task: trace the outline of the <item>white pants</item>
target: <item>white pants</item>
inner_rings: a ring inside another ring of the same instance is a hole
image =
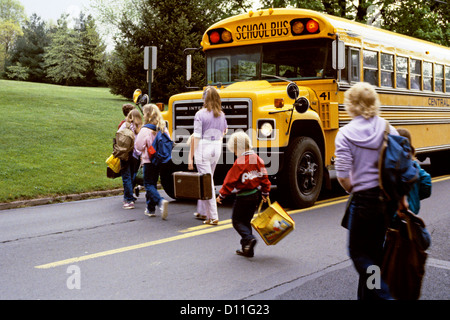
[[[218,219],[217,203],[216,203],[214,183],[213,175],[217,164],[220,158],[222,150],[222,139],[219,141],[202,140],[199,141],[198,147],[195,151],[194,155],[195,161],[196,166],[199,173],[211,173],[211,178],[212,198],[208,200],[198,200],[197,207],[197,213],[204,215],[209,219]]]

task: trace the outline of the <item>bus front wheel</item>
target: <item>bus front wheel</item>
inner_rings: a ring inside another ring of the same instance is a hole
[[[284,177],[284,185],[286,189],[284,194],[289,194],[293,205],[299,208],[303,208],[312,206],[319,196],[321,189],[323,177],[323,160],[318,146],[314,140],[308,137],[299,137],[294,140],[288,150],[285,158]]]

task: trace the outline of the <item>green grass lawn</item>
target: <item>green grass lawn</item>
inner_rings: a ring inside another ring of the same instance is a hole
[[[106,174],[106,166],[105,159],[112,153],[112,141],[119,123],[123,118],[121,107],[126,102],[131,102],[131,92],[129,101],[111,94],[107,88],[68,87],[36,83],[0,80],[0,202],[7,202],[24,199],[110,189],[121,187],[121,179],[107,179]]]

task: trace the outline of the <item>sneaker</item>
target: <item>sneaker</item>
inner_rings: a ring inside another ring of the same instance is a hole
[[[161,202],[160,206],[158,206],[158,207],[160,211],[161,217],[164,221],[167,218],[168,214],[168,201],[164,199]]]
[[[146,208],[144,214],[149,217],[156,217],[156,216],[155,212],[149,212],[148,208],[147,210]]]
[[[132,209],[136,208],[134,206],[134,202],[124,202],[123,207],[123,209]]]
[[[244,249],[246,249],[247,252],[249,257],[253,257],[254,255],[254,247],[256,246],[257,242],[258,241],[254,238],[255,239],[251,239],[249,243]]]
[[[251,239],[248,244],[242,247],[242,250],[236,250],[236,254],[247,257],[252,258],[250,257],[254,257],[254,248],[257,242],[257,240],[255,239]]]

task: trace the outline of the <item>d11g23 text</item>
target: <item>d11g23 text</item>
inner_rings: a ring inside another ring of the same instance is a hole
[[[234,315],[268,315],[270,311],[269,309],[269,305],[241,305],[237,304],[231,305],[226,304],[223,308],[200,306],[196,306],[188,304],[187,306],[181,307],[180,314],[183,315],[205,315],[211,317],[215,311],[217,314]]]
[[[227,315],[231,314],[238,315],[268,315],[270,311],[269,310],[269,305],[240,305],[234,304],[236,305],[224,305],[224,309],[223,313]]]

